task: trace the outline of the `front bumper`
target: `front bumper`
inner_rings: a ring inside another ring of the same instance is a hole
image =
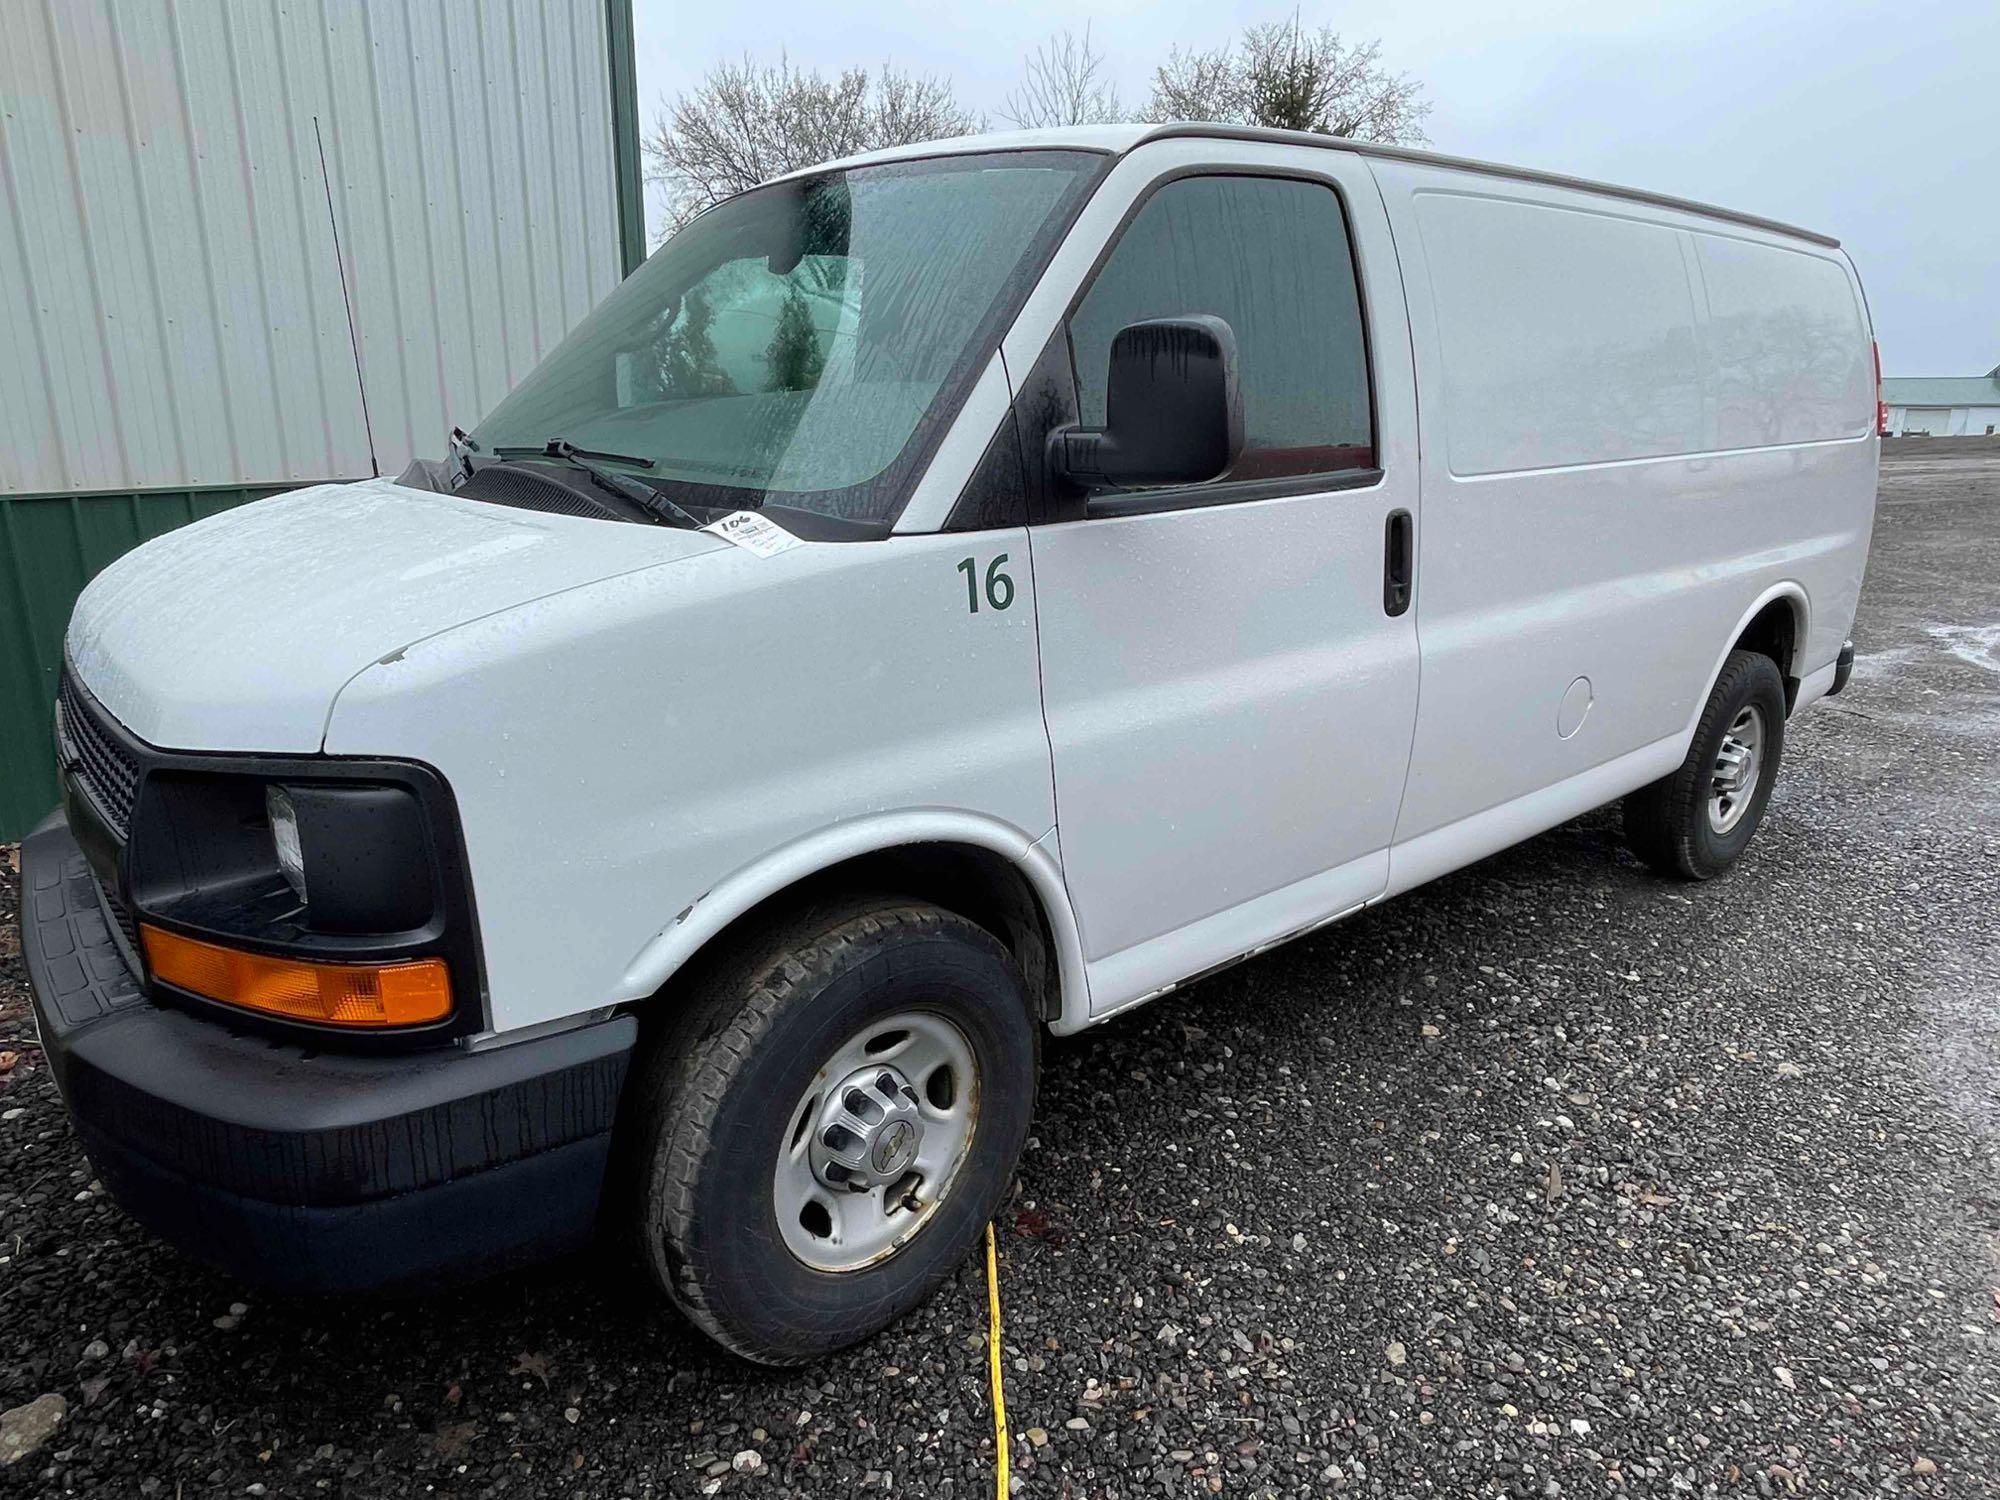
[[[473,1051],[451,1046],[399,1055],[347,1055],[287,1045],[150,1003],[114,938],[89,867],[60,815],[41,825],[21,846],[23,947],[42,1044],[81,1141],[106,1188],[134,1218],[182,1249],[254,1283],[302,1291],[334,1292],[429,1284],[527,1262],[585,1243],[595,1227],[617,1106],[638,1026],[629,1015],[522,1042]]]

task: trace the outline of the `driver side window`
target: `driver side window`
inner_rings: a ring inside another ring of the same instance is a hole
[[[1328,185],[1290,178],[1215,175],[1175,179],[1156,190],[1130,222],[1067,326],[1083,424],[1103,425],[1110,346],[1120,328],[1145,319],[1211,314],[1227,320],[1236,336],[1246,444],[1237,463],[1218,483],[1372,468],[1375,464],[1372,404],[1356,273],[1340,198]]]

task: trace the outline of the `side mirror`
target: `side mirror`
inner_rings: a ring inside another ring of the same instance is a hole
[[[1083,489],[1129,489],[1207,482],[1229,471],[1240,454],[1244,439],[1235,340],[1227,321],[1212,315],[1141,321],[1124,327],[1113,339],[1109,356],[1105,428],[1097,429],[1073,425],[1055,429],[1048,438],[1048,456],[1053,473]]]

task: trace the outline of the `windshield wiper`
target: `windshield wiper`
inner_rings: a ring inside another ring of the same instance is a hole
[[[448,454],[458,471],[454,484],[458,484],[470,479],[475,471],[471,456],[479,450],[479,445],[461,426],[453,425],[448,440]]]
[[[655,467],[655,460],[647,457],[579,447],[565,439],[553,438],[540,447],[496,447],[492,451],[499,456],[540,456],[591,459],[622,463],[649,469]]]
[[[698,530],[705,524],[658,489],[633,478],[602,467],[592,460],[599,459],[650,468],[655,463],[652,459],[578,447],[565,439],[550,439],[542,448],[522,447],[496,447],[492,450],[497,458],[524,457],[545,457],[567,462],[584,472],[601,487],[633,503],[662,524],[679,525]]]

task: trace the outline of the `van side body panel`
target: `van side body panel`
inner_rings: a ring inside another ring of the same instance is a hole
[[[1678,764],[1722,657],[1759,602],[1780,592],[1797,596],[1804,627],[1790,674],[1802,678],[1831,663],[1852,625],[1872,520],[1876,475],[1867,318],[1844,255],[1826,246],[1662,207],[1411,162],[1374,160],[1405,274],[1425,459],[1417,594],[1423,685],[1398,845],[1426,839],[1391,877],[1397,890],[1643,785]],[[1475,818],[1484,834],[1427,838]],[[1571,782],[1578,796],[1547,794]]]
[[[359,674],[334,704],[325,747],[330,754],[388,753],[427,761],[448,778],[458,799],[485,951],[493,1029],[506,1031],[645,996],[687,949],[662,939],[698,913],[711,931],[727,916],[709,894],[728,887],[748,904],[759,883],[743,873],[851,822],[911,830],[958,826],[985,830],[984,844],[1018,858],[1055,824],[1048,751],[1038,691],[1032,571],[1020,529],[853,544],[805,543],[768,557],[731,546],[675,566],[606,580],[442,632]],[[1010,579],[1014,596],[998,610],[987,595],[987,572],[1004,555],[996,573]],[[936,812],[930,823],[883,820],[915,809]],[[970,557],[979,597],[975,614],[962,561]]]

